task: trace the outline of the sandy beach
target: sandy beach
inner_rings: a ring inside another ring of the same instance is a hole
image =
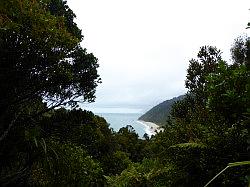
[[[147,134],[151,136],[151,135],[155,135],[157,133],[155,132],[159,132],[165,130],[156,124],[151,122],[148,122],[140,120],[137,122],[139,122],[147,127],[146,132]]]

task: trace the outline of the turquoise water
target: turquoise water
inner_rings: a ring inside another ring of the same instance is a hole
[[[147,128],[148,127],[142,124],[143,123],[138,122],[138,118],[143,114],[140,113],[100,113],[96,114],[98,115],[105,118],[108,123],[110,124],[110,127],[114,129],[114,131],[118,132],[120,128],[125,127],[128,125],[131,125],[135,130],[139,137],[143,137],[143,136],[146,132]]]

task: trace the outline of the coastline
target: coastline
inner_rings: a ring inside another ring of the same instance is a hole
[[[146,132],[149,136],[154,135],[158,132],[165,130],[158,125],[152,122],[148,122],[141,120],[139,120],[137,121],[146,127],[146,131],[145,129]]]

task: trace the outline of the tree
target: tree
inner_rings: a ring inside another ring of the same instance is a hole
[[[15,0],[11,1],[7,0],[1,0],[0,3],[0,158],[1,162],[0,167],[0,181],[8,181],[12,184],[20,183],[24,183],[36,158],[37,154],[33,154],[36,149],[32,146],[35,140],[38,141],[41,136],[40,126],[44,116],[49,115],[48,112],[59,106],[76,106],[78,101],[87,102],[92,102],[95,98],[95,90],[100,80],[97,70],[98,66],[98,61],[96,57],[80,46],[83,37],[80,30],[74,22],[75,15],[66,4],[64,0]],[[33,134],[32,141],[27,137],[27,134]]]
[[[9,82],[19,81],[23,88],[19,85],[16,82],[15,88],[21,90],[16,90],[16,94],[21,95],[28,88],[37,95],[46,98],[54,97],[57,99],[70,99],[75,96],[82,94],[85,100],[91,101],[94,96],[92,91],[95,87],[98,76],[95,69],[98,67],[97,60],[92,54],[87,54],[86,49],[82,49],[80,45],[82,38],[80,30],[76,27],[75,23],[69,24],[69,20],[73,20],[74,15],[70,9],[60,0],[54,0],[47,4],[43,1],[35,1],[31,2],[26,0],[9,2],[5,0],[1,4],[1,11],[5,18],[1,26],[1,59],[2,67],[7,72],[2,75],[3,79],[7,75],[17,73],[16,77],[9,79]],[[55,3],[63,3],[63,7],[58,7],[59,11],[51,8],[52,7],[60,6]],[[29,85],[25,88],[21,81]],[[40,86],[34,87],[34,82]]]
[[[1,93],[0,108],[1,115],[4,111],[8,111],[13,107],[17,108],[35,101],[41,98],[48,103],[49,108],[53,108],[65,104],[75,105],[78,98],[79,100],[92,102],[95,98],[95,89],[100,80],[96,70],[98,66],[97,61],[93,54],[89,53],[79,45],[82,39],[80,30],[73,21],[74,15],[62,0],[42,1],[17,0],[11,1],[3,0],[0,5],[1,9],[0,52],[0,58],[1,64],[0,75],[1,79],[0,86]]]
[[[206,84],[206,76],[215,71],[217,64],[221,59],[221,51],[216,48],[217,47],[208,46],[204,46],[200,48],[200,50],[197,55],[198,59],[192,59],[188,62],[190,62],[187,72],[187,74],[185,84],[190,93],[192,93],[196,98],[202,102],[202,101],[205,96],[201,94],[204,94],[204,92]]]
[[[234,64],[240,66],[238,65],[245,64],[249,69],[250,67],[250,41],[248,37],[247,36],[244,36],[236,38],[233,47],[231,49],[231,53],[232,59]]]
[[[45,186],[55,185],[58,186],[68,186],[73,184],[77,186],[103,186],[104,180],[103,171],[99,163],[93,160],[91,156],[89,156],[83,148],[70,143],[64,144],[59,144],[58,142],[50,141],[50,146],[53,147],[54,153],[53,151],[49,151],[45,153],[41,152],[42,155],[45,155],[38,160],[33,164],[31,169],[31,173],[29,177],[29,185],[34,186],[40,185]]]
[[[150,139],[149,147],[153,153],[151,159],[159,160],[163,165],[164,168],[171,168],[171,170],[164,182],[169,182],[167,186],[203,186],[208,182],[208,178],[213,177],[229,163],[234,162],[247,160],[248,151],[249,127],[249,74],[247,55],[249,49],[248,40],[240,45],[236,43],[235,48],[245,50],[237,50],[237,57],[245,57],[243,58],[237,58],[237,62],[233,64],[228,64],[220,58],[220,52],[213,47],[202,47],[198,55],[198,60],[191,60],[186,81],[186,85],[188,89],[188,93],[184,99],[177,102],[173,105],[170,119],[165,127],[163,132]],[[247,182],[244,179],[249,172],[249,168],[243,167],[235,168],[229,172],[225,173],[214,181],[214,186],[245,186]],[[129,173],[124,172],[120,176],[127,175],[126,181],[128,181]],[[116,180],[121,180],[117,177]]]
[[[139,137],[137,133],[136,133],[134,129],[131,125],[127,125],[126,127],[122,127],[115,135],[115,139],[118,145],[118,150],[122,151],[128,154],[130,159],[134,162],[137,162],[141,161],[144,155],[143,151],[144,145],[145,147],[143,140],[139,139]]]

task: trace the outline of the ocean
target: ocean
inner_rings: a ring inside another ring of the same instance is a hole
[[[142,122],[137,120],[143,114],[139,113],[95,113],[98,115],[105,118],[108,123],[109,123],[111,128],[113,128],[114,131],[118,132],[120,128],[125,127],[128,125],[131,125],[135,130],[141,139],[146,132],[150,137],[151,133],[148,126]]]

